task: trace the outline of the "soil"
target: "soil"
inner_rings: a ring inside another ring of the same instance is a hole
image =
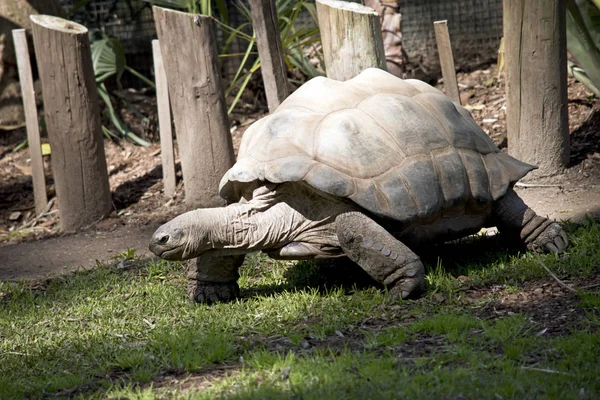
[[[147,246],[150,235],[157,226],[186,210],[183,198],[181,172],[177,163],[178,187],[175,195],[168,199],[163,194],[160,147],[157,142],[145,148],[123,140],[117,143],[106,139],[105,146],[114,210],[110,217],[77,233],[59,231],[58,216],[51,173],[50,156],[44,156],[49,199],[53,199],[43,214],[35,217],[31,177],[31,164],[27,150],[11,151],[25,136],[24,128],[0,133],[0,279],[31,279],[58,274],[74,268],[89,268],[95,265],[94,260],[106,260],[132,247],[140,256],[150,256]],[[530,186],[516,188],[519,193],[536,212],[553,218],[579,220],[587,214],[600,215],[600,102],[580,83],[569,78],[569,113],[572,150],[571,165],[560,176],[535,182],[527,182]],[[506,151],[505,99],[503,78],[498,78],[495,69],[491,68],[467,73],[460,73],[458,77],[463,105],[472,111],[474,118],[500,147]],[[148,140],[157,140],[155,100],[151,92],[129,90],[119,93],[150,118],[144,123],[127,108],[122,107],[121,115],[138,135]],[[255,101],[239,107],[240,112],[231,116],[233,141],[236,152],[245,129],[265,113],[264,103]]]

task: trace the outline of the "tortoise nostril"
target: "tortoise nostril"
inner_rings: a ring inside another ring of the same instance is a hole
[[[168,241],[170,237],[168,236],[170,235],[164,235],[160,237],[158,241],[159,241],[160,244],[166,244]]]

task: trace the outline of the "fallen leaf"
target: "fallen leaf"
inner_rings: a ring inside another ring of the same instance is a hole
[[[466,105],[463,107],[470,111],[477,110],[479,111],[485,109],[485,105],[483,104],[477,104],[473,105]]]

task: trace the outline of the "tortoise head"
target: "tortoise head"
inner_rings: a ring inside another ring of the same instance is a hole
[[[186,260],[196,257],[205,251],[213,248],[210,238],[210,228],[207,217],[207,210],[195,210],[180,215],[159,227],[152,236],[150,241],[149,248],[155,255],[167,260]]]

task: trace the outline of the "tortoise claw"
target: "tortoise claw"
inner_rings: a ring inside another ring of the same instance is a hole
[[[563,228],[557,222],[551,222],[531,243],[527,244],[530,249],[539,252],[547,251],[555,253],[561,253],[565,251],[568,245],[568,238]]]
[[[237,299],[240,295],[239,285],[235,282],[218,283],[212,282],[206,282],[191,280],[188,285],[188,295],[191,301],[203,304],[211,304],[221,302],[229,302]]]

